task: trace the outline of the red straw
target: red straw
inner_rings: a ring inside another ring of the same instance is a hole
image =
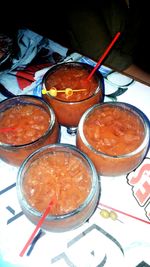
[[[99,67],[100,67],[101,64],[104,59],[107,55],[110,50],[119,37],[121,33],[119,31],[115,36],[111,43],[109,45],[104,53],[101,57],[92,71],[87,78],[87,80],[89,80],[97,69]]]
[[[35,229],[28,240],[24,247],[20,253],[19,256],[22,257],[30,244],[34,238],[37,232],[43,223],[47,215],[48,215],[51,208],[54,203],[54,200],[51,200],[49,203],[48,207],[47,208],[43,214],[41,218],[35,228]]]
[[[101,203],[99,203],[99,205],[109,209],[112,210],[116,211],[117,212],[130,217],[137,220],[141,221],[145,223],[150,224],[150,221],[147,221],[140,218],[132,215],[119,210],[106,205]]]
[[[7,132],[17,129],[14,127],[6,127],[4,128],[0,128],[0,132],[5,132],[3,133]]]

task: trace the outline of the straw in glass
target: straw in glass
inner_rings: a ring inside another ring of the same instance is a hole
[[[48,206],[42,216],[35,228],[33,232],[27,242],[22,250],[19,255],[21,257],[23,256],[27,249],[30,244],[34,238],[37,232],[42,225],[45,219],[49,213],[50,210],[52,206],[55,202],[53,198],[49,203]]]
[[[115,43],[119,37],[121,33],[119,31],[115,36],[112,41],[107,48],[103,54],[100,58],[96,65],[91,72],[87,78],[87,80],[90,80],[93,75],[97,69],[101,66],[102,62],[108,54],[110,50]]]

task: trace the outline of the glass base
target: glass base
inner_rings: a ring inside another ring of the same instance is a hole
[[[68,127],[67,129],[67,133],[73,136],[76,135],[77,131],[77,127]]]

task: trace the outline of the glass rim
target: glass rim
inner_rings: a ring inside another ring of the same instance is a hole
[[[20,149],[26,147],[32,146],[32,145],[37,143],[41,141],[42,139],[46,138],[48,134],[52,131],[56,121],[56,117],[53,109],[45,100],[40,97],[32,95],[19,95],[6,99],[5,99],[2,101],[1,101],[0,105],[6,103],[6,104],[10,102],[11,101],[21,98],[22,99],[28,98],[30,99],[34,99],[39,101],[39,103],[41,103],[47,108],[48,112],[47,114],[49,115],[50,119],[50,124],[48,128],[42,136],[41,136],[37,139],[29,143],[24,144],[16,145],[0,142],[0,147],[2,147],[6,149]],[[26,104],[31,104],[32,106],[32,103],[28,102],[26,102]],[[11,105],[13,106],[8,107],[8,109],[12,107],[16,105]],[[7,106],[4,110],[4,111],[7,110]],[[35,104],[38,106],[38,103]],[[20,104],[22,104],[21,101]]]
[[[102,100],[100,101],[103,101],[104,97],[104,78],[102,74],[97,70],[96,71],[94,74],[95,78],[96,77],[98,84],[98,85],[93,94],[90,96],[81,100],[77,101],[68,101],[62,100],[50,95],[51,94],[47,94],[47,98],[48,97],[55,100],[55,101],[66,104],[76,104],[87,101],[92,98],[95,97],[100,91],[102,94]],[[42,81],[42,87],[41,92],[42,90],[42,89],[46,89],[46,80],[51,72],[52,70],[52,73],[60,67],[66,65],[71,65],[84,66],[86,70],[88,68],[92,70],[94,67],[86,63],[75,61],[71,62],[68,62],[58,63],[52,66],[44,75]],[[101,85],[102,82],[102,87]],[[101,79],[98,79],[99,78]]]
[[[79,122],[77,131],[77,135],[79,135],[81,139],[85,146],[96,154],[107,158],[112,158],[116,159],[127,158],[130,156],[133,156],[138,153],[141,152],[142,148],[143,150],[148,143],[149,145],[150,139],[150,130],[149,121],[146,115],[138,108],[137,107],[125,102],[117,101],[118,102],[111,101],[107,101],[109,102],[105,102],[96,104],[85,111],[85,112],[82,116]],[[136,115],[141,121],[143,125],[145,131],[145,135],[143,140],[142,142],[135,150],[125,154],[117,155],[110,155],[104,152],[96,150],[87,140],[84,133],[83,129],[84,123],[88,116],[89,115],[91,114],[94,109],[97,109],[102,106],[106,106],[107,105],[112,105],[117,106],[123,108],[123,107]]]
[[[70,144],[64,143],[59,143],[55,144],[52,144],[42,147],[35,151],[26,158],[23,162],[20,167],[17,175],[16,186],[18,199],[20,203],[22,202],[21,206],[23,207],[23,211],[25,209],[31,214],[40,218],[41,217],[43,213],[32,207],[27,201],[24,196],[24,194],[22,188],[22,184],[25,172],[24,174],[23,172],[28,163],[35,157],[40,153],[44,152],[45,151],[47,155],[53,151],[53,149],[58,148],[57,152],[58,151],[64,151],[68,153],[73,152],[74,152],[74,155],[79,155],[84,161],[87,165],[90,172],[91,182],[91,186],[90,191],[88,195],[84,201],[80,206],[73,210],[64,214],[56,215],[48,215],[45,220],[47,221],[56,220],[60,220],[65,219],[74,215],[78,213],[84,209],[85,207],[89,205],[95,194],[95,190],[97,187],[98,182],[99,184],[99,189],[101,193],[100,180],[99,182],[100,179],[98,174],[93,163],[92,162],[88,157],[88,156],[81,151],[75,146]],[[49,149],[52,151],[47,152],[47,149]],[[32,162],[32,163],[36,161],[36,159]]]

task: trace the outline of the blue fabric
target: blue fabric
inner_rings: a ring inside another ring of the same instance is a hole
[[[0,95],[0,101],[4,100],[6,98],[7,92],[9,92],[15,95],[18,95],[23,93],[26,94],[32,94],[37,82],[38,86],[41,81],[41,77],[40,76],[40,80],[37,81],[38,77],[37,76],[35,72],[36,79],[29,85],[22,90],[19,86],[18,82],[15,75],[18,70],[23,70],[27,67],[31,65],[30,64],[35,58],[42,49],[45,48],[47,52],[46,57],[48,58],[45,58],[46,62],[52,64],[56,64],[55,58],[53,56],[56,52],[59,56],[60,60],[63,60],[67,55],[68,48],[66,48],[53,41],[38,34],[28,29],[19,29],[18,32],[17,42],[18,42],[19,51],[16,57],[12,59],[12,64],[10,68],[0,72],[0,83],[5,90],[6,94],[2,93],[3,90],[1,90]],[[37,63],[42,65],[43,62],[42,62]],[[23,76],[22,79],[26,79]]]
[[[22,68],[20,67],[24,68],[32,61],[37,54],[43,47],[48,49],[49,51],[49,55],[55,52],[59,53],[62,57],[65,57],[68,49],[66,48],[65,48],[49,39],[42,36],[28,29],[24,30],[25,29],[20,29],[18,32],[18,43],[20,50],[17,57],[13,59],[13,64],[11,70],[13,70],[17,68],[17,67]]]

